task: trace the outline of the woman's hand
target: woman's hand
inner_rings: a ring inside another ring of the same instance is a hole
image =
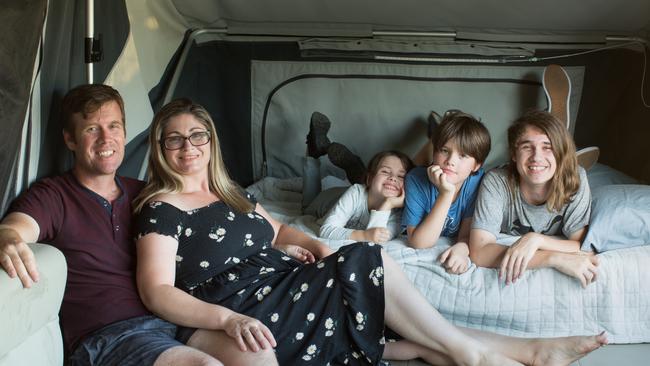
[[[432,165],[427,168],[427,174],[430,182],[442,193],[453,193],[455,189],[455,186],[447,181],[446,175],[440,166],[436,165]]]
[[[458,242],[444,251],[439,258],[440,263],[445,267],[447,272],[453,274],[461,274],[467,271],[469,264],[469,248],[467,244],[463,242]]]
[[[306,264],[315,262],[315,257],[313,253],[307,249],[296,245],[288,244],[284,244],[280,245],[276,245],[275,248],[283,252],[301,262]]]
[[[516,280],[522,277],[530,261],[544,240],[544,235],[532,232],[531,232],[524,235],[511,246],[508,249],[505,253],[500,266],[499,276],[500,280],[505,278],[506,284],[516,282]]]
[[[277,345],[272,333],[263,323],[256,319],[239,313],[234,312],[226,319],[225,326],[225,331],[230,337],[234,338],[243,353],[248,350],[247,344],[254,353],[262,349],[273,348]]]

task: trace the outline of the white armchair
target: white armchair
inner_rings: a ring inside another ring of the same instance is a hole
[[[58,315],[65,289],[67,274],[67,266],[63,254],[57,249],[51,246],[43,244],[30,244],[36,258],[41,279],[29,289],[25,289],[18,278],[10,279],[6,273],[0,269],[0,366],[33,365],[54,365],[59,366],[63,364],[63,344]]]

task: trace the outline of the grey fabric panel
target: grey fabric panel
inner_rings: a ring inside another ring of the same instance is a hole
[[[62,125],[59,119],[60,102],[69,89],[86,82],[84,57],[85,15],[86,4],[84,0],[49,0],[48,15],[43,54],[43,64],[41,72],[41,83],[42,139],[43,143],[39,160],[38,178],[63,172],[72,166],[72,155],[62,142]],[[129,33],[129,24],[124,1],[104,0],[95,0],[95,35],[101,34],[104,53],[104,59],[94,65],[94,80],[99,83],[105,79],[121,52]]]
[[[300,29],[304,23],[319,23],[371,25],[373,30],[415,30],[426,31],[499,29],[511,33],[592,32],[596,30],[606,32],[638,32],[649,25],[650,3],[646,0],[627,0],[623,2],[608,0],[575,1],[549,0],[542,2],[535,0],[504,1],[500,0],[432,1],[426,0],[379,1],[363,0],[352,1],[340,0],[278,0],[271,2],[263,0],[236,1],[230,0],[203,1],[198,0],[173,0],[174,5],[192,26],[216,25],[229,27],[231,23],[247,24],[248,33],[256,29],[258,33],[267,30],[272,33],[275,27]],[[336,32],[335,28],[317,30]]]
[[[366,162],[377,151],[396,148],[412,155],[426,142],[425,125],[421,122],[432,109],[442,114],[448,109],[461,109],[478,117],[485,123],[492,135],[492,150],[485,165],[491,166],[507,161],[507,145],[505,131],[511,122],[524,111],[531,108],[547,108],[541,84],[542,67],[513,67],[461,65],[451,66],[327,62],[278,62],[252,61],[252,88],[251,143],[253,151],[253,170],[256,180],[263,176],[264,155],[266,155],[267,175],[277,177],[300,176],[302,157],[305,153],[305,137],[308,131],[310,114],[314,111],[322,112],[333,120],[329,138],[346,145]],[[580,100],[584,67],[568,67],[567,71],[572,79],[571,115],[574,122]]]
[[[5,211],[7,198],[13,196],[13,184],[15,177],[15,165],[21,141],[21,135],[29,102],[34,66],[41,36],[48,1],[36,1],[10,0],[3,2],[0,14],[0,66],[0,119],[4,131],[0,136],[0,182],[2,201],[1,213]]]

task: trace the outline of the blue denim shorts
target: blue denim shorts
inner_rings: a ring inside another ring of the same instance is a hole
[[[162,352],[170,348],[184,345],[175,339],[177,329],[175,325],[153,316],[143,316],[125,320],[108,325],[92,333],[83,339],[71,354],[66,363],[71,366],[82,366],[145,365],[153,365]]]

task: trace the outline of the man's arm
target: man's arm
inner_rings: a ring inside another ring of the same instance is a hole
[[[470,258],[478,266],[492,268],[499,268],[499,279],[505,279],[507,285],[512,283],[522,276],[527,268],[534,268],[549,267],[557,270],[580,281],[584,288],[596,279],[598,260],[597,256],[580,253],[579,244],[575,236],[584,235],[584,231],[575,233],[569,240],[563,240],[535,233],[529,233],[533,240],[541,239],[543,241],[550,240],[549,246],[560,245],[566,246],[565,251],[539,249],[532,252],[527,263],[520,255],[517,260],[513,252],[517,250],[517,245],[522,246],[528,245],[521,239],[527,239],[526,235],[521,238],[512,246],[508,247],[495,243],[496,239],[491,233],[480,229],[472,229],[470,233]],[[578,249],[574,250],[576,245]]]
[[[38,282],[39,276],[34,255],[27,243],[37,241],[40,232],[40,228],[37,222],[30,216],[26,214],[17,212],[12,212],[0,224],[0,264],[11,278],[19,277],[24,287],[29,288],[33,282]]]

